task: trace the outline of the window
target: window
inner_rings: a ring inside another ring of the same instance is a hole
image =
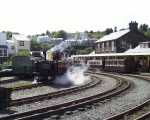
[[[8,50],[4,49],[4,56],[7,56],[7,51]]]
[[[13,46],[11,46],[11,48],[13,51],[15,47]]]
[[[150,48],[150,43],[148,43],[148,48]]]
[[[111,43],[112,49],[113,52],[115,49],[115,42],[113,40]]]
[[[3,53],[2,55],[3,51],[3,50],[0,49],[0,56],[3,56]]]
[[[100,43],[98,43],[98,49],[100,49]]]
[[[3,57],[7,57],[7,49],[3,48],[1,49],[0,50],[0,56]]]
[[[109,41],[109,48],[113,47],[112,46],[112,41]]]
[[[24,46],[24,41],[19,41],[19,46]]]

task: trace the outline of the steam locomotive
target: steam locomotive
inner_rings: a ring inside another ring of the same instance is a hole
[[[32,55],[30,56],[17,56],[13,57],[12,62],[12,71],[10,72],[2,72],[1,71],[0,76],[10,76],[27,77],[34,77],[37,81],[42,82],[47,82],[47,81],[55,79],[56,76],[61,75],[66,72],[67,66],[64,60],[62,60],[63,54],[58,51],[56,51],[54,52],[48,53],[51,58],[46,60],[45,56],[43,54],[36,52],[32,52]]]
[[[2,71],[0,71],[0,77],[10,76],[27,77],[27,76],[33,78],[37,80],[37,82],[48,83],[52,80],[57,76],[62,75],[67,69],[67,65],[62,58],[63,54],[57,51],[52,53],[49,52],[48,55],[49,56],[47,60],[46,59],[44,55],[39,52],[33,52],[31,56],[17,56],[13,57],[12,62],[12,70],[10,71],[6,70]],[[9,104],[11,99],[11,88],[8,88],[0,87],[0,109],[6,108]]]

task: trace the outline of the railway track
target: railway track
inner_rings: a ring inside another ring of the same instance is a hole
[[[55,92],[53,92],[46,94],[36,96],[30,97],[19,99],[13,100],[11,101],[9,106],[13,106],[17,105],[26,104],[31,102],[35,102],[47,99],[52,99],[50,98],[58,97],[68,94],[79,91],[80,90],[82,90],[90,88],[96,86],[96,85],[101,83],[101,80],[96,80],[96,77],[93,76],[91,79],[93,80],[84,85],[80,86],[73,87],[64,89],[62,90],[58,90]]]
[[[106,120],[149,120],[150,118],[150,99],[149,99],[145,101],[144,102],[128,110],[125,110],[127,111],[121,113],[105,119]],[[132,75],[130,74],[127,76],[134,77],[145,80],[150,81],[150,78],[144,75],[145,76],[139,75]]]
[[[117,95],[122,92],[126,90],[130,87],[130,82],[124,79],[123,78],[108,74],[104,74],[106,75],[113,78],[118,80],[119,82],[114,88],[110,89],[109,90],[102,93],[97,94],[88,96],[86,97],[81,98],[69,101],[55,105],[43,108],[30,111],[21,113],[14,114],[9,116],[6,116],[2,118],[0,118],[0,120],[8,120],[13,119],[20,120],[39,119],[40,119],[52,116],[56,118],[59,118],[62,113],[63,115],[66,111],[68,114],[72,112],[72,110],[77,109],[82,111],[83,110],[90,107],[93,104],[111,97],[115,95]]]

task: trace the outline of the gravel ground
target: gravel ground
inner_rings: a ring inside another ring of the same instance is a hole
[[[65,102],[79,98],[88,96],[94,94],[95,94],[106,91],[110,89],[115,86],[116,86],[116,82],[117,83],[115,79],[101,75],[102,76],[100,76],[102,80],[101,84],[99,84],[95,87],[94,88],[86,89],[87,90],[77,92],[70,95],[66,95],[59,98],[51,98],[53,99],[43,101],[30,104],[27,104],[15,107],[12,107],[8,108],[12,111],[21,112],[37,109],[40,108],[54,105],[60,103],[62,103],[62,101]],[[40,93],[40,90],[39,91]]]
[[[2,77],[1,76],[0,81],[4,81],[16,79],[16,77]]]
[[[17,99],[25,98],[28,97],[40,95],[45,94],[52,92],[54,92],[60,89],[49,86],[41,86],[39,87],[28,89],[21,90],[17,91],[13,91],[11,95],[12,100]]]
[[[10,88],[17,87],[25,85],[31,85],[32,83],[32,81],[31,81],[19,80],[21,81],[16,81],[8,83],[2,84],[0,84],[1,88],[2,87]]]
[[[63,89],[71,87],[77,87],[75,85],[73,86],[66,86],[54,85],[50,84],[52,85],[48,85],[40,86],[36,88],[26,89],[17,91],[13,91],[13,94],[12,92],[11,97],[13,100],[16,99],[24,98],[34,96],[45,94],[52,92],[53,92]],[[85,84],[86,84],[90,82],[92,80],[89,80],[84,83]]]
[[[147,81],[142,80],[135,78],[127,77],[123,77],[129,79],[130,81],[134,83],[134,88],[129,91],[126,92],[121,95],[116,96],[110,100],[108,100],[105,104],[103,103],[99,103],[99,105],[95,106],[93,106],[93,108],[88,110],[84,112],[78,112],[70,116],[64,115],[62,119],[63,120],[102,120],[116,114],[118,114],[122,112],[139,104],[150,97],[150,83]],[[49,119],[46,120],[50,120],[50,117]]]

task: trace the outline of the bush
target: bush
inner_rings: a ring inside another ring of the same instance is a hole
[[[0,70],[4,69],[8,69],[11,68],[12,62],[11,61],[8,61],[4,62],[4,63],[0,65]]]
[[[27,50],[21,50],[16,54],[19,56],[30,56],[30,52]]]

